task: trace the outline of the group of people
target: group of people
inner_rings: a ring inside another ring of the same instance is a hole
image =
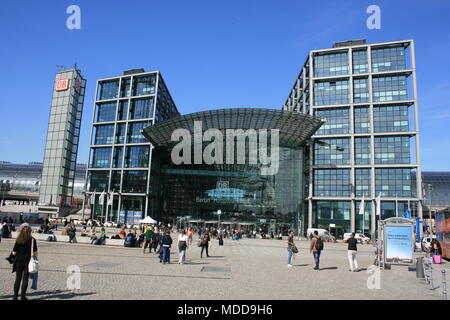
[[[314,231],[312,237],[310,237],[310,243],[309,250],[313,255],[314,261],[315,263],[314,270],[320,270],[320,259],[321,253],[324,248],[324,243],[323,239],[319,236],[318,231]],[[355,237],[355,233],[352,233],[348,240],[344,240],[348,245],[347,249],[347,253],[349,265],[349,271],[354,272],[359,270],[356,258],[357,252],[357,240]],[[288,254],[288,267],[292,267],[292,259],[294,254],[298,253],[298,249],[295,244],[294,239],[294,232],[290,232],[287,242],[288,246],[287,248]]]

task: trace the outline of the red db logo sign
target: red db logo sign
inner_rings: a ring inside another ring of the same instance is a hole
[[[64,91],[68,89],[69,87],[69,79],[65,78],[67,79],[62,79],[56,80],[55,91]]]

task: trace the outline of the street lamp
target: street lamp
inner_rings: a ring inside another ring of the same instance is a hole
[[[222,213],[223,212],[219,209],[218,211],[217,209],[218,221],[218,228],[220,231],[220,217]]]

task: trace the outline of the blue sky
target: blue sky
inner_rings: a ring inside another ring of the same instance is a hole
[[[121,74],[123,70],[142,67],[148,70],[161,70],[177,106],[182,114],[203,110],[231,107],[248,107],[281,108],[309,50],[330,47],[336,41],[365,38],[370,43],[393,40],[415,39],[416,50],[423,170],[450,170],[450,0],[421,1],[410,0],[368,1],[361,0],[317,1],[214,0],[172,1],[135,0],[121,1],[42,0],[38,1],[3,1],[0,16],[1,57],[0,62],[0,160],[22,163],[42,161],[54,78],[58,65],[70,67],[76,62],[88,81],[84,110],[78,162],[86,164],[95,85],[97,79]],[[66,9],[71,3],[81,7],[81,30],[67,30],[66,25]],[[381,7],[381,30],[369,30],[366,26],[366,8],[373,3]]]

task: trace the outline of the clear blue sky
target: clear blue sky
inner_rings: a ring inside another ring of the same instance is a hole
[[[329,47],[336,41],[365,38],[369,42],[411,39],[416,40],[416,56],[418,79],[423,170],[450,170],[450,0],[423,1],[413,0],[294,1],[234,0],[220,1],[216,0],[168,1],[140,0],[117,1],[95,0],[61,0],[19,1],[2,1],[0,16],[0,74],[0,160],[22,163],[42,161],[54,78],[58,65],[70,67],[76,62],[88,81],[84,110],[78,162],[86,164],[95,85],[97,79],[121,74],[123,70],[142,67],[148,70],[161,70],[177,106],[182,114],[203,110],[227,107],[256,107],[281,108],[309,50]],[[366,26],[366,8],[372,4],[380,5],[382,12],[382,30],[369,30]],[[66,7],[74,3],[81,7],[81,30],[67,30],[66,25]]]

